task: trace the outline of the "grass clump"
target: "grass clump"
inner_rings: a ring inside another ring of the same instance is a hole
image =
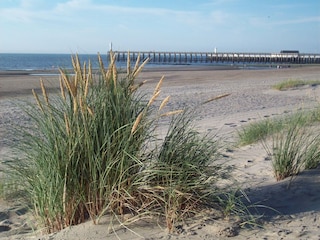
[[[237,132],[239,140],[238,143],[240,145],[246,145],[254,143],[264,139],[265,138],[280,130],[284,127],[284,123],[283,119],[263,119],[265,120],[258,121],[250,124],[242,128]]]
[[[277,84],[273,86],[274,89],[279,90],[281,91],[290,89],[295,88],[296,88],[308,85],[314,86],[315,85],[319,85],[320,83],[320,81],[318,80],[308,80],[310,81],[295,79],[291,79],[284,81]]]
[[[41,80],[42,97],[33,91],[37,106],[33,105],[26,111],[33,120],[31,128],[25,131],[21,146],[27,159],[15,161],[11,166],[24,183],[35,212],[49,233],[69,226],[83,222],[90,217],[94,222],[101,212],[112,203],[116,212],[123,213],[121,193],[130,193],[132,184],[141,167],[136,158],[141,152],[142,145],[148,136],[147,128],[137,127],[132,131],[135,122],[139,113],[147,111],[147,107],[142,105],[134,95],[134,77],[139,69],[128,72],[127,81],[117,79],[117,74],[114,63],[110,65],[108,70],[105,70],[100,57],[100,76],[98,80],[94,79],[91,67],[81,66],[79,60],[76,55],[72,60],[74,71],[74,76],[68,75],[60,70],[60,94],[50,98],[42,81]],[[141,120],[141,125],[147,126],[147,123]],[[114,62],[114,58],[110,60]]]
[[[243,145],[250,144],[255,142],[262,141],[268,154],[272,157],[272,165],[275,177],[278,181],[291,176],[297,175],[302,170],[315,168],[319,165],[320,159],[320,135],[317,134],[318,130],[316,122],[319,122],[319,108],[307,111],[300,111],[285,117],[264,120],[253,123],[244,127],[238,132],[239,140],[239,144]],[[272,143],[270,147],[269,141],[270,137]]]
[[[36,103],[29,106],[26,110],[32,120],[29,128],[17,129],[21,136],[20,150],[24,159],[18,159],[8,162],[12,175],[23,188],[37,218],[47,232],[55,232],[68,226],[78,224],[90,219],[96,223],[102,215],[107,213],[114,216],[120,221],[124,215],[129,214],[135,219],[147,216],[165,218],[165,224],[171,233],[174,229],[176,222],[192,214],[198,209],[213,205],[218,188],[214,184],[222,171],[221,164],[216,163],[217,143],[209,136],[203,136],[193,128],[191,113],[187,109],[163,113],[162,110],[169,98],[164,99],[157,110],[153,106],[154,100],[160,96],[162,77],[148,101],[138,90],[141,84],[134,81],[147,60],[140,65],[139,57],[133,69],[128,58],[127,73],[118,74],[114,57],[111,53],[111,60],[107,70],[99,56],[100,69],[98,74],[94,74],[90,65],[82,64],[77,56],[71,58],[75,74],[69,75],[60,69],[60,92],[52,96],[48,95],[47,90],[41,80],[42,96],[33,91]],[[164,139],[158,139],[155,130],[159,117],[171,116],[171,123]]]
[[[305,125],[301,125],[301,121],[304,122],[302,114],[300,117],[291,122],[289,126],[281,131],[273,135],[272,140],[272,148],[267,148],[268,152],[272,158],[272,165],[274,172],[275,177],[278,181],[291,176],[297,175],[301,170],[311,168],[315,168],[319,164],[320,158],[320,140],[319,135],[314,133],[314,128]]]
[[[254,122],[247,125],[243,127],[237,132],[238,138],[238,145],[246,145],[254,143],[265,139],[271,136],[276,133],[288,128],[292,125],[296,125],[301,126],[311,125],[317,122],[319,122],[320,118],[320,112],[318,108],[307,111],[302,110],[292,114],[282,117],[270,118]]]

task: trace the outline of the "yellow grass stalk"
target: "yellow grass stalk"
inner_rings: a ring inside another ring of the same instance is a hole
[[[133,72],[137,71],[139,67],[140,57],[140,53],[139,53],[135,64]]]
[[[46,90],[46,89],[44,85],[44,84],[42,77],[40,80],[40,84],[42,92],[42,94],[47,104],[48,106],[49,104],[48,96]]]
[[[87,110],[92,117],[94,114],[91,108],[87,106]]]
[[[148,81],[146,80],[144,80],[144,81],[138,84],[133,86],[134,85],[130,86],[131,93],[132,92],[136,91],[139,87],[140,87]]]
[[[157,85],[155,89],[153,94],[158,93],[156,92],[160,91],[160,89],[164,79],[164,76],[162,76]]]
[[[64,118],[65,122],[66,132],[69,137],[70,134],[70,123],[67,117],[67,115],[68,114],[64,113]]]
[[[117,73],[116,64],[114,64],[113,67],[113,74],[114,88],[116,86],[117,80]]]
[[[74,68],[77,72],[81,73],[81,69],[80,62],[78,54],[76,54],[75,57],[75,68]]]
[[[232,94],[230,93],[225,94],[219,95],[217,96],[207,100],[202,103],[203,104],[209,103],[209,102],[217,100],[228,96]]]
[[[134,79],[140,72],[143,68],[145,64],[149,61],[149,58],[145,59],[145,60],[135,72],[134,70],[133,77]]]
[[[43,113],[44,111],[44,110],[39,98],[37,94],[33,88],[32,91],[32,92],[40,109]]]
[[[155,100],[159,95],[161,91],[159,89],[159,91],[154,93],[152,97],[150,99],[147,105],[148,108]]]
[[[88,77],[85,81],[84,93],[84,97],[86,98],[88,94],[89,86],[89,81]]]
[[[170,96],[167,96],[162,102],[160,105],[159,110],[159,111],[164,107],[166,106],[170,98]]]
[[[115,64],[116,56],[116,55],[110,53],[110,61],[111,61],[109,65],[109,67],[106,73],[105,74],[105,80],[108,81],[109,81],[112,73],[113,73],[113,68]],[[108,82],[106,83],[109,84]]]
[[[76,98],[74,98],[73,105],[74,114],[76,114],[78,109],[78,103]]]
[[[77,85],[76,82],[78,78],[78,77],[82,78],[82,73],[81,69],[80,62],[78,55],[76,55],[72,57],[72,62],[75,73],[75,77],[76,75],[75,80],[76,78],[75,83],[75,85]]]
[[[131,134],[134,134],[136,130],[137,129],[140,122],[144,113],[144,111],[142,111],[138,116],[135,121],[131,130]]]
[[[106,73],[104,65],[101,57],[100,53],[98,53],[98,59],[101,73],[105,78],[106,74]],[[110,51],[110,56],[112,54]]]
[[[160,115],[161,117],[174,115],[182,113],[184,110],[180,109],[182,110],[178,110],[167,112],[165,113]]]
[[[76,69],[76,65],[74,57],[75,56],[71,56],[71,58],[73,69]]]
[[[63,81],[60,75],[59,79],[60,83],[60,87],[61,95],[64,101],[66,101],[65,91]]]
[[[81,95],[79,95],[79,101],[80,109],[83,115],[84,113],[85,115],[85,113],[87,109],[85,105],[86,105]]]
[[[92,83],[92,78],[93,80],[92,75],[92,65],[90,60],[89,59],[88,67],[88,71],[87,78],[86,78],[89,83]]]
[[[70,81],[69,80],[66,74],[60,69],[59,68],[60,73],[60,77],[61,76],[64,83],[64,84],[69,92],[72,96],[74,99],[76,96],[76,91],[75,87],[74,87],[72,82]]]
[[[71,86],[74,93],[74,97],[78,96],[77,95],[78,81],[80,78],[81,80],[81,70],[76,72],[74,78],[73,76],[74,81],[72,82],[71,83],[70,87]],[[79,75],[80,73],[80,77]]]
[[[66,74],[60,69],[59,68],[60,75],[65,86],[69,92],[70,93],[72,92],[71,89],[69,80]]]
[[[83,64],[83,68],[82,71],[83,69],[82,75],[82,79],[80,80],[84,81],[86,78],[86,73],[87,75],[86,70],[87,70],[86,67],[86,62],[84,62]]]

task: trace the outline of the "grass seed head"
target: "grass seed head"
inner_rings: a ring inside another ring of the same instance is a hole
[[[168,96],[162,101],[161,105],[160,103],[159,111],[164,108],[167,104],[170,98],[170,96]]]
[[[134,134],[138,127],[139,123],[140,123],[143,116],[144,115],[144,111],[142,111],[138,116],[135,121],[131,130],[131,134]]]
[[[155,100],[159,95],[161,91],[159,89],[159,91],[154,93],[152,97],[150,99],[147,105],[148,108]]]
[[[48,96],[48,95],[46,91],[46,89],[44,85],[43,79],[40,79],[40,83],[43,96],[48,106],[49,103]]]
[[[181,110],[170,111],[160,115],[162,117],[174,115],[179,114],[185,111],[183,109],[179,109]]]

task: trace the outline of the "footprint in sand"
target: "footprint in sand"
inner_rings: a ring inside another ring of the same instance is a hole
[[[0,223],[0,232],[10,231],[11,229],[12,228],[6,225],[1,225]]]

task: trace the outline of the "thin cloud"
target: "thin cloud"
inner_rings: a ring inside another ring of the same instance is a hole
[[[287,20],[280,21],[273,23],[276,25],[289,25],[293,24],[310,23],[316,23],[316,22],[320,23],[320,16],[317,16],[315,17],[302,18]]]
[[[132,15],[140,14],[156,16],[165,16],[170,15],[177,16],[195,14],[191,11],[178,11],[165,8],[152,8],[130,7],[125,7],[116,5],[102,4],[98,4],[94,3],[89,0],[70,0],[70,1],[63,3],[58,4],[54,11],[68,12],[69,10],[73,11],[82,10],[100,12],[115,14],[134,14]]]

